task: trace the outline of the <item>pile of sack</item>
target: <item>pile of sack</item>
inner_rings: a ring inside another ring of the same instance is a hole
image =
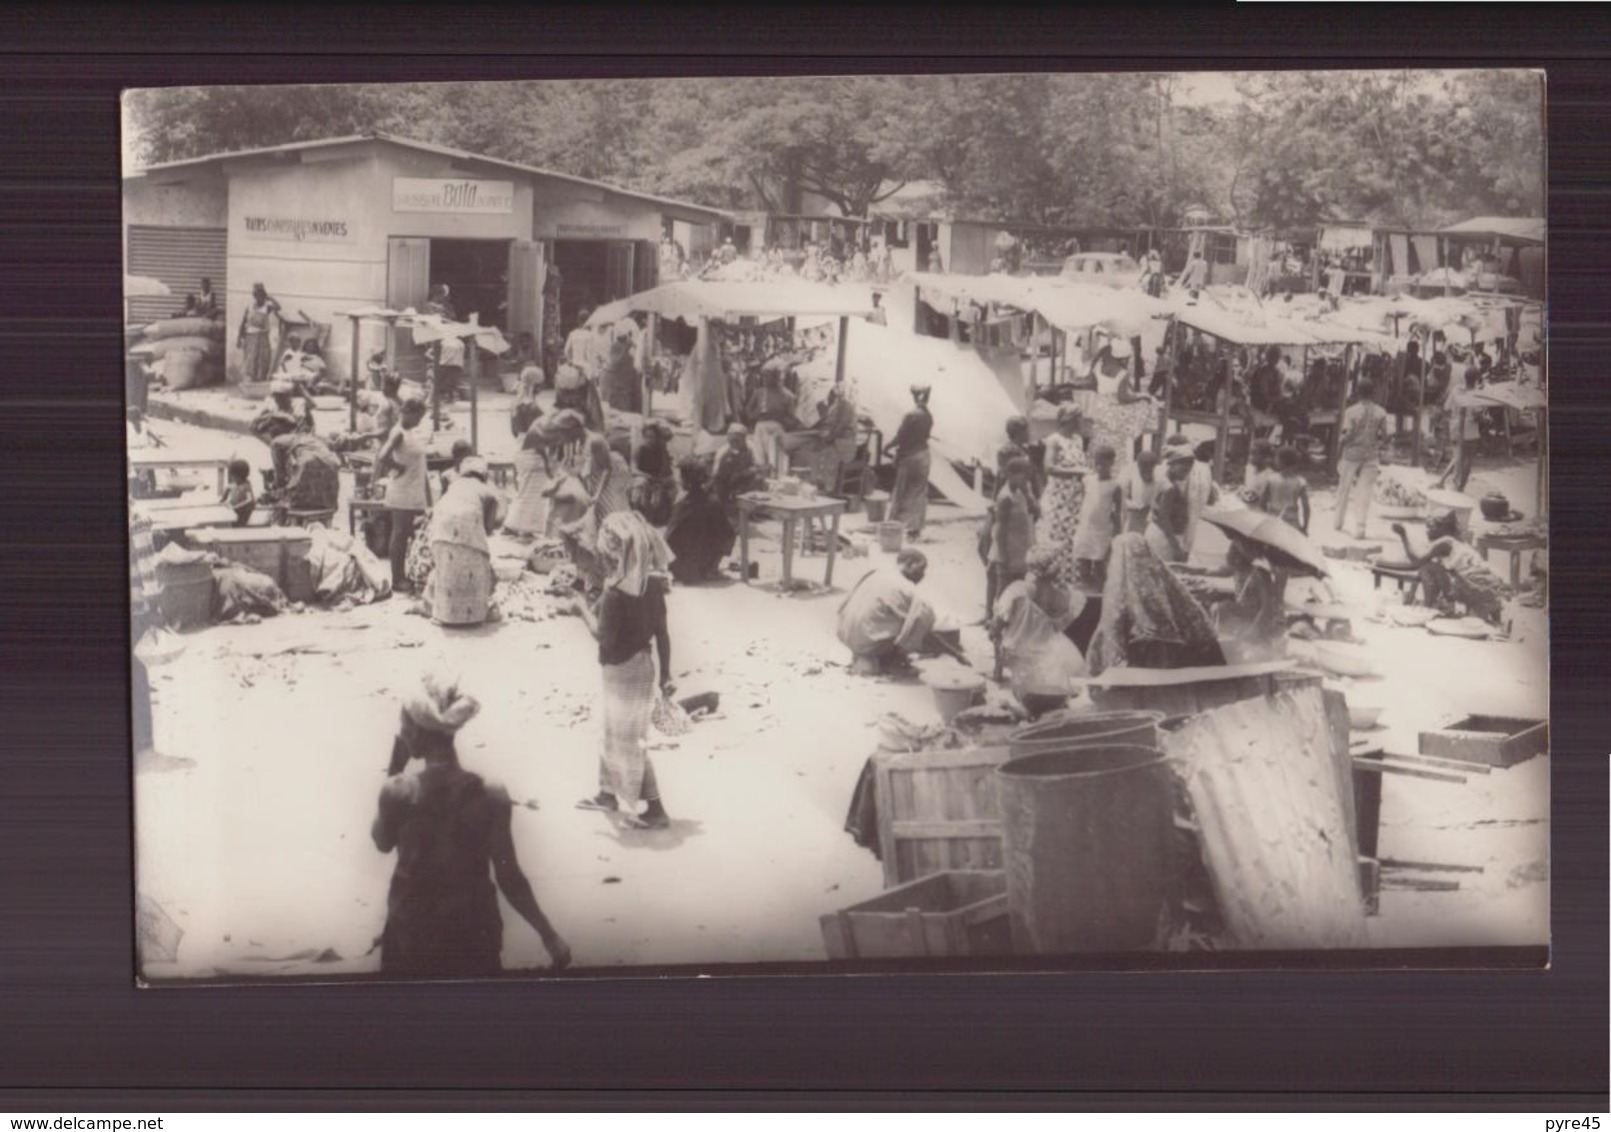
[[[224,379],[225,357],[225,331],[223,320],[203,317],[181,317],[161,320],[145,327],[139,342],[131,348],[130,354],[147,365],[153,378],[160,379],[171,391],[221,384]]]

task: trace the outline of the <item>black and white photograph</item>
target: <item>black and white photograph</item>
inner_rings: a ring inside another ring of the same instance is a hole
[[[1217,955],[1547,948],[1550,934],[1549,545],[1545,76],[1536,70],[1321,71],[797,76],[130,89],[122,98],[122,228],[132,695],[136,977],[141,984],[631,976],[634,971],[1063,969],[1082,962],[1213,967]]]

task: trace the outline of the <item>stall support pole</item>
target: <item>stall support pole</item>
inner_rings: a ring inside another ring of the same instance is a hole
[[[1421,413],[1426,408],[1426,389],[1427,373],[1430,367],[1431,351],[1431,340],[1429,335],[1423,351],[1423,358],[1421,368],[1415,433],[1412,460],[1418,468],[1421,462],[1421,429],[1420,425]],[[1451,366],[1451,383],[1453,379]]]
[[[1177,337],[1178,324],[1171,322],[1165,333],[1163,355],[1168,361],[1168,371],[1164,381],[1164,394],[1161,417],[1157,433],[1154,439],[1154,451],[1161,459],[1163,452],[1165,440],[1168,434],[1173,405],[1173,391],[1177,378],[1177,364],[1179,355]]]
[[[473,336],[463,339],[468,356],[467,374],[470,388],[470,421],[472,449],[478,453],[478,373],[479,365],[477,344]]]
[[[647,348],[644,355],[645,360],[644,371],[641,377],[644,390],[644,416],[649,416],[653,410],[653,384],[650,379],[650,372],[658,352],[659,315],[651,312],[647,318]]]
[[[835,369],[834,383],[836,387],[842,387],[845,376],[849,317],[841,315],[838,321]]]
[[[1345,367],[1340,387],[1339,399],[1337,406],[1337,421],[1334,429],[1330,447],[1330,465],[1334,468],[1339,464],[1344,428],[1344,416],[1347,410],[1350,388],[1353,381],[1353,374]]]
[[[1215,484],[1223,482],[1226,457],[1230,436],[1231,410],[1235,385],[1234,379],[1228,381],[1221,393],[1222,400],[1220,425],[1216,439],[1213,472]]]
[[[358,388],[359,381],[360,335],[361,323],[357,316],[350,316],[351,330],[351,359],[349,409],[349,432],[357,432]]]

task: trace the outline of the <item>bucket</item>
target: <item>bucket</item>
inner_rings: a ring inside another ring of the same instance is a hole
[[[1110,711],[1067,716],[1019,729],[1009,736],[1008,745],[1013,758],[1060,752],[1091,746],[1135,746],[1157,748],[1159,743],[1159,726],[1165,719],[1163,713],[1148,711]]]
[[[931,682],[930,687],[942,724],[949,725],[956,715],[974,705],[980,697],[984,688],[984,680],[976,675],[965,674]]]
[[[897,553],[902,549],[905,533],[904,525],[897,522],[884,521],[879,523],[877,529],[879,543],[882,550],[889,553]]]
[[[1014,758],[996,769],[1014,950],[1028,955],[1134,951],[1154,947],[1177,886],[1172,785],[1162,752],[1152,746],[1101,745]]]
[[[888,496],[880,494],[869,494],[864,499],[864,504],[869,523],[878,524],[883,522],[887,513]]]

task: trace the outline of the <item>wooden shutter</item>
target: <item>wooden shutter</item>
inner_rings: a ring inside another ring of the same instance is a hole
[[[176,315],[183,306],[185,295],[199,292],[201,278],[209,278],[221,304],[226,293],[227,230],[223,228],[181,228],[146,226],[130,226],[127,231],[126,261],[128,274],[158,279],[170,289],[172,296],[143,296],[129,299],[130,319],[136,325]]]
[[[512,339],[522,333],[529,333],[540,342],[542,330],[542,297],[546,271],[542,245],[536,242],[518,240],[511,243],[509,253],[508,330]]]
[[[607,266],[606,279],[607,301],[612,301],[630,296],[633,292],[633,243],[623,241],[612,241],[607,247]]]
[[[394,237],[389,240],[387,303],[391,309],[400,311],[407,308],[422,309],[429,296],[429,274],[430,240],[422,238],[404,238]],[[415,344],[410,329],[396,326],[391,332],[392,367],[404,380],[423,382],[425,378],[425,353],[423,348]]]

